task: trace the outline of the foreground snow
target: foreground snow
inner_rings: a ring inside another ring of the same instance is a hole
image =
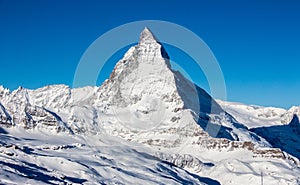
[[[54,135],[47,133],[47,130],[25,130],[21,128],[10,128],[12,129],[1,130],[0,165],[1,165],[0,174],[1,183],[8,184],[22,184],[26,183],[33,184],[62,184],[66,183],[81,184],[157,184],[248,184],[259,184],[261,180],[261,173],[263,176],[264,184],[300,184],[300,178],[299,180],[300,169],[286,160],[280,159],[267,159],[260,157],[253,158],[250,151],[244,150],[233,151],[211,150],[206,150],[200,147],[190,147],[182,148],[176,155],[170,150],[160,151],[135,142],[130,142],[107,135],[103,134],[93,135],[70,135],[63,133]]]
[[[217,181],[194,174],[175,166],[152,155],[150,149],[138,144],[128,143],[116,138],[102,135],[84,136],[75,136],[63,134],[50,135],[40,130],[27,131],[29,130],[15,128],[6,130],[10,133],[1,133],[0,162],[1,167],[0,172],[0,182],[6,184],[23,184],[27,183],[32,184],[62,184],[66,183],[91,184],[129,184],[133,183],[138,184],[208,184],[214,183],[218,185]]]

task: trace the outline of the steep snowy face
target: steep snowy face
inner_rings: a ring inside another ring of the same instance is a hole
[[[115,114],[116,118],[128,125],[135,121],[137,127],[156,124],[165,119],[165,116],[182,109],[185,104],[179,95],[177,90],[175,77],[170,67],[169,58],[162,45],[160,44],[149,30],[146,27],[141,34],[138,45],[131,47],[121,60],[116,65],[108,80],[99,88],[99,101],[104,110],[111,109]]]
[[[149,98],[155,101],[154,99],[159,98],[168,101],[176,102],[178,108],[183,106],[177,93],[174,75],[170,69],[170,65],[165,51],[163,53],[164,49],[158,42],[150,31],[146,27],[140,37],[140,41],[138,45],[131,48],[128,51],[124,56],[116,65],[108,80],[103,85],[101,91],[102,93],[100,98],[114,105],[124,107],[128,106],[130,104],[134,104],[143,99]],[[110,98],[107,100],[104,98]]]
[[[149,29],[145,28],[141,33],[138,45],[131,47],[120,61],[116,65],[108,80],[107,79],[97,92],[98,97],[94,104],[97,110],[101,112],[99,116],[103,125],[104,130],[127,139],[141,142],[152,143],[151,139],[155,140],[157,145],[164,143],[170,143],[170,146],[175,146],[181,144],[186,141],[188,135],[191,139],[200,133],[207,138],[209,136],[226,138],[232,140],[245,141],[250,141],[254,140],[245,127],[236,122],[233,118],[224,111],[213,98],[202,89],[187,79],[178,71],[172,71],[168,54]],[[181,130],[174,133],[173,130]],[[144,130],[144,135],[140,133]]]
[[[163,46],[159,43],[149,29],[145,28],[140,35],[140,40],[137,46],[131,47],[121,60],[116,65],[110,77],[103,85],[100,89],[100,98],[102,101],[114,106],[123,107],[141,102],[146,105],[149,101],[154,102],[152,106],[155,104],[161,108],[170,109],[175,112],[184,108],[192,110],[198,114],[200,112],[211,113],[211,112],[219,114],[223,111],[219,105],[203,90],[185,78],[180,72],[172,70],[169,60],[169,57]],[[143,109],[152,109],[143,107]],[[147,112],[147,110],[142,110]]]
[[[28,94],[28,100],[30,104],[42,107],[56,111],[59,109],[66,108],[71,102],[71,88],[65,85],[53,85],[51,86],[47,86],[34,90],[27,90]]]
[[[58,86],[49,86],[45,87],[35,90],[30,90],[20,87],[16,90],[12,92],[6,89],[0,87],[0,124],[7,127],[16,126],[20,126],[29,129],[37,127],[42,128],[56,132],[65,131],[70,131],[57,113],[52,111],[59,107],[63,109],[63,105],[67,105],[66,100],[70,97],[63,94],[59,94],[66,89],[70,89],[63,85]]]

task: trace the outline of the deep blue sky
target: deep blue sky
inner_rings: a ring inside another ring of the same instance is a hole
[[[46,0],[0,0],[0,84],[13,90],[20,86],[33,89],[50,84],[64,84],[71,85],[76,67],[83,53],[92,42],[104,33],[115,27],[132,21],[145,20],[161,20],[173,22],[183,26],[198,34],[208,45],[215,55],[222,69],[226,81],[228,100],[260,105],[275,106],[288,108],[292,105],[300,105],[300,79],[299,75],[300,65],[300,3],[296,1],[283,0],[257,1],[205,1],[198,0],[172,1],[151,0],[147,1],[122,1]]]

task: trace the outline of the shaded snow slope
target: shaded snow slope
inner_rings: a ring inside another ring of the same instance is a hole
[[[286,152],[291,154],[296,157],[300,160],[300,124],[299,119],[297,115],[294,115],[293,118],[289,124],[285,125],[278,125],[266,127],[263,127],[253,128],[252,131],[265,138],[271,144],[275,147],[279,148]]]

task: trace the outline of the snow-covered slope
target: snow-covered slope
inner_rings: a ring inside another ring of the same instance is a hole
[[[0,183],[3,184],[133,184],[220,184],[215,180],[200,176],[189,172],[151,154],[148,148],[135,144],[130,144],[118,139],[103,135],[102,137],[96,136],[82,137],[79,135],[70,136],[63,134],[57,134],[53,135],[39,131],[10,128],[8,133],[0,133],[0,137],[1,141],[0,146]],[[199,163],[199,169],[208,169],[212,167]]]
[[[252,113],[236,111],[240,108],[227,109],[221,101],[221,106],[208,94],[202,89],[191,82],[178,72],[171,69],[168,54],[147,27],[141,34],[139,44],[132,47],[116,65],[110,76],[101,87],[85,87],[72,89],[64,85],[56,85],[48,86],[35,90],[20,88],[12,92],[0,86],[0,114],[2,153],[3,178],[6,182],[15,180],[36,179],[28,174],[34,172],[36,176],[40,175],[44,178],[36,180],[47,183],[75,182],[80,183],[147,183],[171,183],[196,184],[200,183],[245,184],[260,182],[261,173],[266,175],[266,182],[272,184],[297,184],[299,180],[299,163],[298,159],[272,146],[267,140],[247,128],[254,122],[249,122],[242,116]],[[72,171],[60,164],[66,164]]]
[[[282,118],[286,111],[285,109],[269,107],[265,107],[252,105],[248,105],[240,103],[228,102],[217,100],[217,101],[222,107],[225,110],[230,114],[234,116],[237,120],[245,125],[249,128],[253,128],[258,127],[264,125],[264,126],[281,125],[284,123]]]
[[[270,107],[266,107],[254,105],[248,105],[240,103],[232,102],[228,102],[220,100],[216,100],[221,106],[224,110],[233,116],[238,121],[243,124],[249,128],[261,127],[262,126],[267,126],[284,125],[289,124],[293,117],[293,115],[298,115],[296,116],[300,117],[300,106],[294,106],[287,110],[280,108]]]

